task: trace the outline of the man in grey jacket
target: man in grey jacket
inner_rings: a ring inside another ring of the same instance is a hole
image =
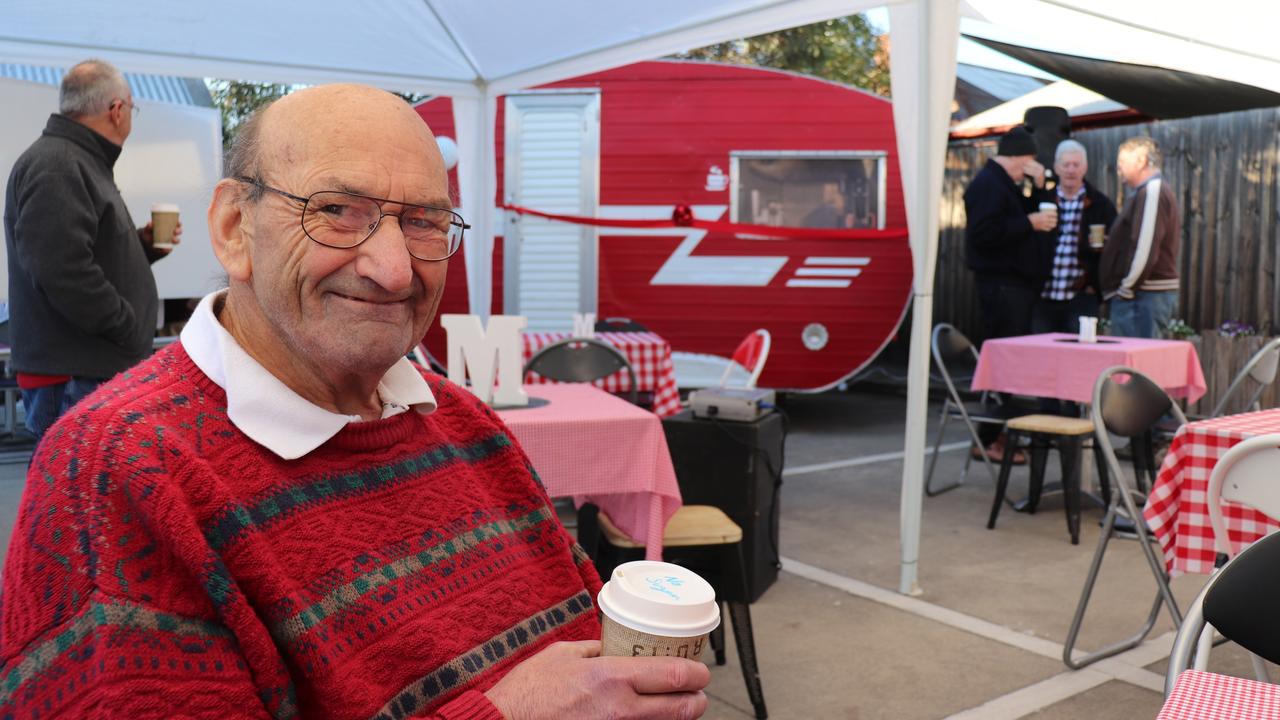
[[[130,132],[136,107],[123,74],[105,62],[89,60],[72,67],[61,82],[58,114],[52,114],[41,136],[20,156],[11,171],[6,189],[4,223],[8,265],[12,366],[22,390],[28,428],[39,438],[57,417],[107,379],[137,363],[151,353],[159,302],[150,264],[171,251],[152,247],[151,224],[138,231],[114,182],[113,167]]]

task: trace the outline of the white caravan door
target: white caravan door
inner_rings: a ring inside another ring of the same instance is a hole
[[[551,213],[595,217],[599,196],[599,93],[575,90],[535,92],[507,95],[505,109],[505,144],[504,183],[506,203]],[[526,315],[530,331],[571,331],[573,314],[597,311],[597,237],[596,228],[507,213],[504,228],[504,314]]]

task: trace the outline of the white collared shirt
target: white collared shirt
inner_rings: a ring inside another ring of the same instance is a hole
[[[336,413],[317,406],[293,391],[247,353],[221,324],[214,313],[214,306],[224,300],[226,289],[204,296],[180,336],[184,348],[198,368],[227,393],[228,418],[245,435],[284,459],[291,460],[304,456],[330,439],[348,424],[362,421],[361,416]],[[407,359],[401,358],[384,375],[377,388],[383,407],[382,418],[392,417],[411,408],[422,414],[433,413],[437,404],[427,382]]]

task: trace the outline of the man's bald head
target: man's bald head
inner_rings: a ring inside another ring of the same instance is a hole
[[[367,86],[351,84],[333,84],[308,88],[282,97],[257,110],[240,128],[228,151],[223,176],[231,178],[244,177],[260,179],[265,166],[280,163],[297,163],[317,153],[327,152],[334,148],[353,148],[377,140],[371,137],[371,128],[386,128],[403,134],[400,140],[438,157],[438,147],[429,128],[403,99],[391,93]],[[262,189],[249,187],[251,199],[261,197]]]

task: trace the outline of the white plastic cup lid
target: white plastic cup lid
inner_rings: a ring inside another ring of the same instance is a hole
[[[156,203],[151,206],[151,212],[170,213],[180,213],[179,205],[168,203]]]
[[[665,637],[694,637],[708,633],[719,625],[720,613],[711,584],[695,573],[679,565],[650,561],[635,561],[618,566],[599,594],[597,603],[603,613],[617,623],[641,632]]]
[[[1039,205],[1039,209],[1042,211],[1048,211],[1057,212],[1057,204],[1052,202],[1041,202]]]

